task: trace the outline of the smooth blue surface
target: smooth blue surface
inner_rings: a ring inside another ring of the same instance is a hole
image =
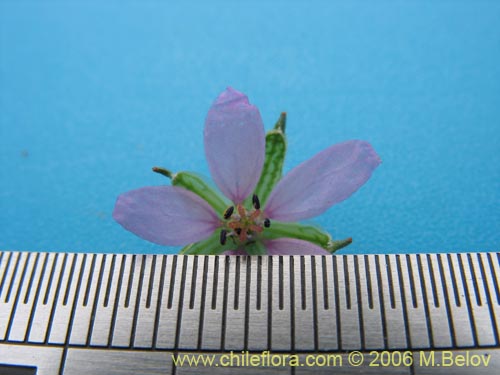
[[[207,110],[219,92],[229,85],[246,93],[259,108],[268,129],[283,110],[288,112],[289,153],[286,164],[287,170],[331,144],[353,138],[369,140],[384,160],[370,181],[350,199],[334,207],[316,221],[340,238],[351,236],[355,239],[347,252],[390,252],[500,250],[500,2],[346,2],[342,3],[280,2],[189,3],[183,6],[169,3],[75,2],[64,3],[0,1],[0,248],[24,250],[154,252],[177,252],[143,241],[120,227],[110,218],[116,198],[123,191],[167,182],[149,170],[154,165],[209,174],[203,151],[202,127]]]

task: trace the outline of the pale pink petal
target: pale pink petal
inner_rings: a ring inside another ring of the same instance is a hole
[[[318,246],[310,242],[297,239],[287,238],[278,238],[280,239],[269,240],[264,243],[269,255],[331,255],[329,252]]]
[[[319,153],[312,158],[300,164],[283,177],[269,196],[265,209],[265,213],[269,218],[282,221],[297,221],[310,218],[319,215],[333,205],[342,201],[347,198],[360,188],[370,177],[372,173],[380,163],[380,159],[370,144],[364,141],[354,140],[332,146]]]
[[[195,194],[183,188],[172,186],[157,186],[153,187],[146,187],[124,193],[118,197],[113,214],[114,219],[126,229],[146,240],[162,245],[171,246],[186,245],[209,237],[219,225],[219,219],[209,204]]]
[[[241,203],[252,192],[260,177],[265,155],[265,137],[263,123],[258,109],[249,103],[248,98],[243,94],[231,88],[227,88],[215,101],[209,111],[205,122],[204,137],[205,152],[213,180],[222,192],[235,203]]]

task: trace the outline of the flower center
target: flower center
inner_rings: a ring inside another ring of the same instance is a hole
[[[254,193],[252,200],[253,208],[248,210],[241,204],[236,205],[236,210],[234,206],[227,208],[223,215],[224,221],[221,222],[220,244],[224,245],[229,237],[231,238],[236,245],[243,245],[254,240],[256,236],[264,230],[264,228],[270,227],[270,220],[264,217],[263,213],[260,209],[260,202],[257,196]]]

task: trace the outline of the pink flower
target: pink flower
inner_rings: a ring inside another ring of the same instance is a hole
[[[265,136],[263,123],[258,109],[250,103],[245,95],[228,87],[215,101],[209,111],[205,122],[204,137],[205,152],[212,178],[220,190],[233,204],[226,212],[218,213],[202,198],[189,190],[176,186],[162,186],[146,187],[124,193],[118,197],[113,214],[114,219],[126,229],[147,240],[158,244],[170,246],[185,245],[206,239],[221,228],[221,243],[225,243],[227,236],[232,236],[236,249],[225,254],[245,254],[245,247],[251,242],[260,241],[271,255],[318,254],[329,254],[326,250],[315,244],[300,239],[284,238],[265,240],[261,235],[273,220],[284,222],[294,222],[314,217],[321,214],[333,205],[346,199],[361,187],[380,163],[380,159],[369,143],[357,140],[348,141],[329,147],[293,169],[277,183],[263,207],[254,199],[254,208],[248,209],[243,204],[244,200],[252,194],[261,174],[265,156]]]

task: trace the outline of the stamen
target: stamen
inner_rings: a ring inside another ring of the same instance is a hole
[[[238,204],[237,207],[238,212],[240,216],[240,218],[245,218],[246,216],[246,211],[244,207],[240,204]]]
[[[259,233],[263,231],[263,228],[257,225],[250,225],[249,228],[251,231]]]
[[[261,213],[259,209],[255,210],[251,215],[250,213],[249,219],[253,221],[254,221],[259,217]]]
[[[271,224],[269,217],[268,219],[267,217],[264,221],[264,227],[269,228]]]
[[[231,206],[227,208],[223,215],[224,219],[229,219],[232,215],[234,211],[234,206]]]
[[[220,243],[221,245],[225,245],[227,237],[227,231],[225,230],[221,230],[220,235]]]
[[[240,222],[230,222],[226,225],[228,225],[228,227],[232,229],[241,228],[241,226],[242,226]]]
[[[239,236],[240,237],[240,241],[241,243],[245,243],[247,239],[247,236],[248,234],[246,230],[245,230],[241,231],[241,232]]]
[[[258,210],[259,208],[260,210],[260,202],[258,196],[255,194],[253,194],[252,200],[254,208]]]

